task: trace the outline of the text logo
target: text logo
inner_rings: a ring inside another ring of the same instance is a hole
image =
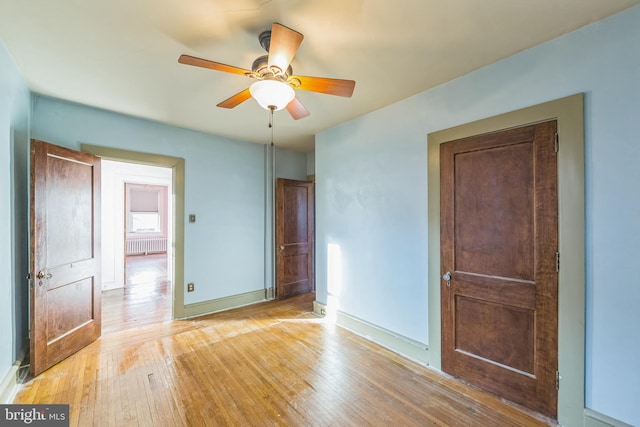
[[[8,405],[0,405],[0,427],[28,426],[47,427],[69,427],[69,404],[41,405],[16,405],[10,404]]]

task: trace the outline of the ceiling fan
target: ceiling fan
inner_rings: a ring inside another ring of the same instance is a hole
[[[272,111],[276,111],[286,108],[292,117],[296,120],[309,116],[309,112],[295,96],[294,89],[303,90],[346,97],[351,97],[355,86],[355,81],[338,79],[294,75],[290,64],[302,41],[304,36],[300,33],[278,23],[273,23],[271,30],[262,32],[259,36],[260,45],[269,53],[255,59],[250,70],[224,64],[187,55],[180,55],[178,62],[184,64],[235,74],[243,75],[256,80],[250,87],[217,104],[221,108],[233,108],[252,97],[264,108]]]

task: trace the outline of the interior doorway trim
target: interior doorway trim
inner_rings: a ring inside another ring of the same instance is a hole
[[[174,259],[172,286],[173,292],[172,319],[184,319],[184,226],[185,160],[181,158],[119,149],[109,147],[81,144],[81,151],[91,153],[104,159],[125,162],[156,166],[168,167],[172,169],[173,207],[173,229]]]
[[[559,139],[558,164],[558,184],[559,246],[561,265],[559,273],[558,360],[561,378],[558,396],[558,420],[561,425],[584,425],[585,315],[585,231],[584,168],[584,121],[583,94],[577,94],[568,97],[428,134],[428,254],[429,364],[441,370],[440,245],[440,184],[439,145],[449,141],[550,120],[557,119]]]

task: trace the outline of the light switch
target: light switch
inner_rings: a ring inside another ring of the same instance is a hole
[[[195,223],[196,221],[196,215],[194,214],[189,214],[189,223]]]

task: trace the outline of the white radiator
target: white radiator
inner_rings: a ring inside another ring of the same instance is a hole
[[[142,239],[126,239],[126,255],[148,254],[153,253],[162,253],[166,252],[167,248],[167,238],[146,238]]]

